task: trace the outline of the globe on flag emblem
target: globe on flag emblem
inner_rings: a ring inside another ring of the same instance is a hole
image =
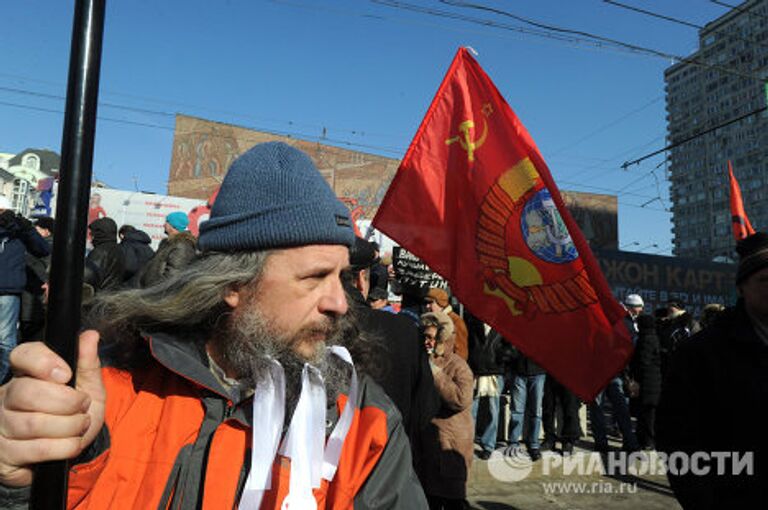
[[[530,198],[524,207],[521,222],[522,233],[527,245],[539,258],[548,262],[560,264],[571,262],[576,259],[579,255],[566,226],[548,190],[542,189]]]

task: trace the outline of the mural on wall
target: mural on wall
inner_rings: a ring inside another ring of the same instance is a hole
[[[232,161],[242,153],[255,144],[270,141],[283,141],[307,153],[338,196],[356,202],[353,208],[361,218],[372,219],[399,164],[398,160],[293,138],[248,129],[183,115],[177,115],[168,188],[171,195],[205,199],[216,189]]]
[[[198,131],[187,131],[177,132],[174,144],[172,167],[172,177],[176,179],[211,177],[217,177],[222,178],[231,163],[241,152],[235,139],[226,129],[215,129],[210,132]]]
[[[255,144],[270,141],[283,141],[307,153],[336,194],[347,202],[358,220],[372,220],[399,166],[400,160],[274,134],[177,114],[168,190],[167,194],[205,200],[216,190],[233,160]],[[564,191],[563,196],[567,206],[593,248],[616,249],[618,245],[617,202],[614,196]]]

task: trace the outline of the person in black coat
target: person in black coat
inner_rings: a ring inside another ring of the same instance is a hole
[[[195,237],[189,232],[183,232],[163,240],[152,258],[136,276],[140,287],[145,288],[160,283],[173,274],[188,266],[197,256]]]
[[[638,418],[636,435],[641,448],[650,449],[654,448],[654,436],[655,416],[661,392],[661,363],[659,341],[656,331],[655,320],[651,315],[641,315],[637,317],[638,333],[638,339],[634,354],[630,363],[630,374],[633,380],[639,384],[639,395],[631,400],[631,407]]]
[[[379,289],[379,292],[383,291],[386,295],[388,292],[388,281],[389,279],[387,269],[384,265],[381,264],[380,255],[380,249],[378,243],[374,242],[371,242],[375,253],[374,263],[370,266],[370,290]]]
[[[464,319],[468,330],[468,348],[469,354],[468,363],[475,377],[476,390],[474,395],[472,413],[476,423],[476,441],[481,445],[480,459],[488,460],[496,447],[500,414],[500,396],[504,386],[504,374],[512,356],[511,344],[505,341],[501,335],[466,310]]]
[[[699,328],[689,313],[685,311],[682,304],[671,300],[667,305],[667,315],[657,321],[657,333],[659,338],[661,362],[662,377],[666,376],[670,360],[679,343],[697,332]]]
[[[579,398],[552,376],[547,373],[544,386],[544,394],[542,402],[542,424],[544,432],[544,440],[541,446],[541,450],[554,450],[557,442],[561,443],[562,453],[567,456],[572,454],[576,443],[582,435],[580,423],[579,412],[581,405]]]
[[[115,290],[123,284],[124,262],[123,255],[117,244],[117,226],[114,220],[108,217],[102,217],[93,222],[88,226],[92,239],[93,248],[87,257],[87,265],[94,268],[90,281],[85,281],[92,286],[96,292],[107,290]]]
[[[15,213],[8,199],[0,194],[0,384],[9,373],[9,354],[17,344],[18,336],[17,325],[21,300],[20,296],[26,285],[26,270],[25,257],[27,253],[42,257],[48,255],[49,251],[48,245],[27,219]]]
[[[681,452],[688,454],[704,452],[705,457],[697,463],[708,470],[677,472],[668,469],[667,476],[678,500],[684,509],[749,508],[765,508],[768,504],[768,436],[763,413],[768,397],[768,234],[759,232],[739,242],[736,248],[740,258],[737,273],[737,286],[740,297],[735,309],[726,310],[716,323],[690,338],[682,341],[674,353],[664,383],[657,415],[656,437],[658,450],[666,453]],[[713,458],[712,451],[728,455],[721,464],[720,459]]]
[[[48,281],[48,275],[53,242],[53,236],[55,221],[50,217],[45,216],[34,219],[35,228],[48,245],[49,254],[41,257],[28,252],[26,256],[26,286],[21,296],[21,307],[19,319],[19,327],[20,341],[24,342],[43,339],[45,320],[45,310],[43,285]]]
[[[542,417],[542,404],[546,375],[545,370],[517,349],[512,347],[512,360],[508,376],[511,388],[511,414],[508,433],[509,445],[504,452],[506,456],[517,456],[523,452],[519,440],[523,439],[531,460],[536,461],[541,458],[539,436],[541,431]]]
[[[147,233],[130,225],[123,225],[120,229],[118,233],[121,240],[119,247],[123,255],[125,264],[124,279],[125,282],[130,282],[151,259],[154,255],[154,251],[151,247],[151,238]]]
[[[373,249],[367,241],[357,238],[355,246],[350,250],[350,270],[344,275],[343,284],[347,294],[350,310],[356,319],[361,330],[376,340],[382,356],[380,374],[371,374],[392,400],[401,413],[405,431],[411,440],[414,452],[414,462],[418,460],[418,448],[416,444],[419,432],[428,426],[440,407],[440,399],[434,384],[427,354],[423,346],[418,328],[408,317],[383,311],[373,310],[366,302],[370,281],[370,274],[368,270],[375,259]]]

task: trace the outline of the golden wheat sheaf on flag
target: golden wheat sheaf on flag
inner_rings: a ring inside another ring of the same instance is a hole
[[[513,315],[524,315],[531,317],[537,312],[552,314],[574,311],[597,303],[598,298],[583,267],[575,276],[554,282],[544,282],[541,273],[533,262],[517,253],[510,253],[507,235],[518,228],[530,251],[541,260],[557,264],[573,262],[579,256],[562,219],[530,158],[526,158],[502,174],[490,188],[481,203],[476,235],[476,252],[483,269],[484,291],[505,301]],[[508,225],[517,219],[521,225]]]

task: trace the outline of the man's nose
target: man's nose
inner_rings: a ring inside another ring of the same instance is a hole
[[[344,315],[348,310],[348,305],[345,292],[339,279],[330,284],[327,292],[321,297],[319,304],[319,311],[324,314]]]

